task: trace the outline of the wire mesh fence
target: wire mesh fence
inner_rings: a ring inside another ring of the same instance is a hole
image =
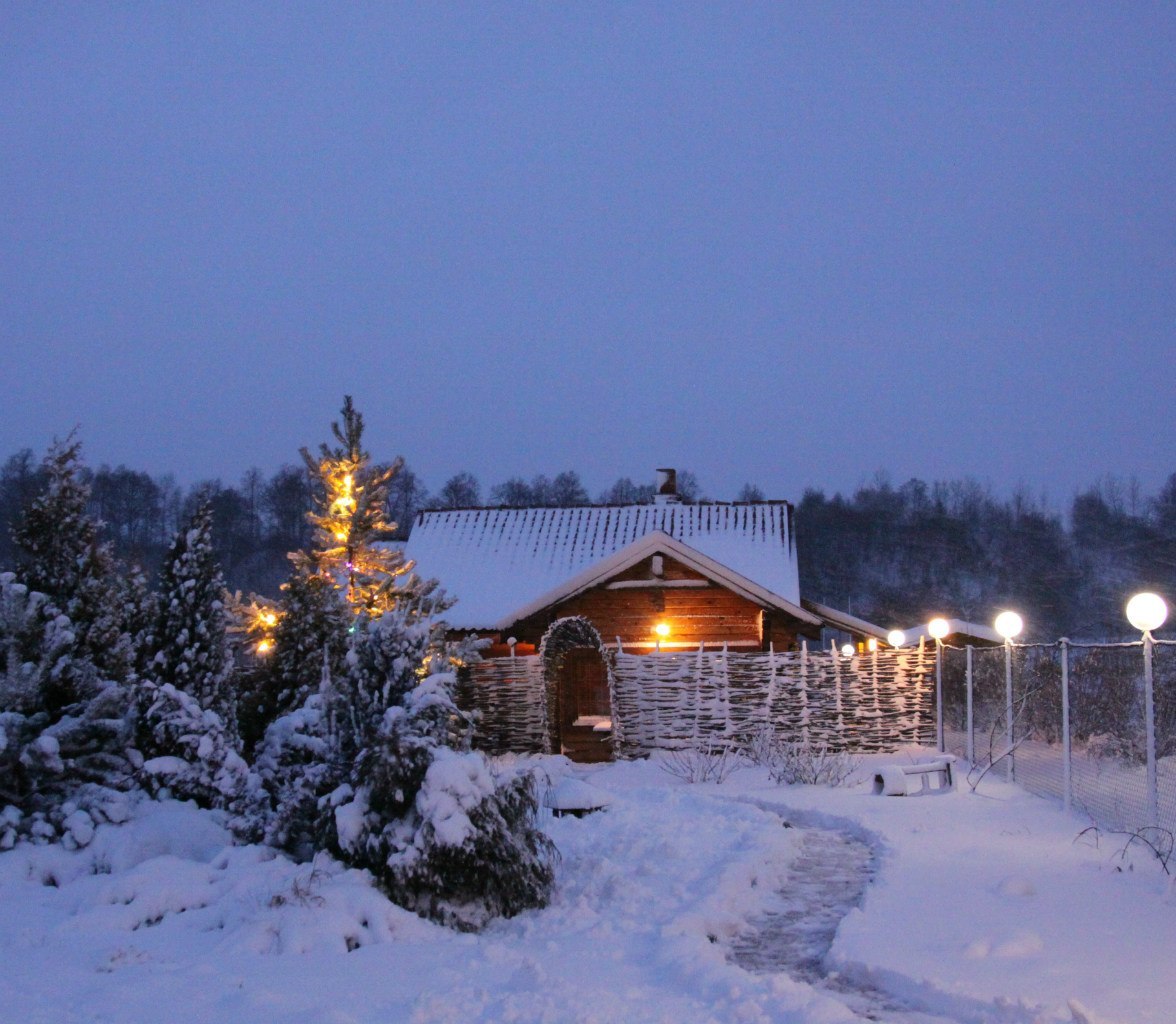
[[[1056,797],[1103,828],[1132,831],[1153,825],[1176,833],[1176,644],[1165,641],[1088,645],[1060,641],[1054,644],[974,648],[942,648],[944,748],[971,763],[971,782],[990,771],[1040,795]],[[1153,698],[1149,707],[1147,680],[1150,660]]]

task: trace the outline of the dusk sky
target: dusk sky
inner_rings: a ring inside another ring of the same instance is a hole
[[[375,456],[403,455],[433,489],[464,468],[488,486],[511,476],[577,469],[594,495],[621,475],[651,481],[655,466],[691,468],[711,498],[730,498],[748,480],[775,497],[799,498],[807,485],[846,491],[886,469],[893,480],[975,477],[1004,493],[1023,483],[1062,509],[1076,490],[1107,474],[1136,477],[1152,493],[1176,468],[1176,4],[1149,4],[241,4],[17,4],[0,5],[0,458],[79,428],[88,461],[234,482],[253,464],[269,472],[326,438],[346,392],[365,414]]]

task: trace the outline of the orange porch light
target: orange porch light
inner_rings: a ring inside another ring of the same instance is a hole
[[[660,639],[664,639],[670,635],[670,628],[668,624],[663,622],[659,622],[654,627],[654,632]]]

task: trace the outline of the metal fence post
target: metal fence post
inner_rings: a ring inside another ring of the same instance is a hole
[[[936,639],[936,704],[937,708],[936,723],[937,751],[945,753],[944,728],[944,712],[942,678],[942,655],[943,645],[941,640]]]
[[[1143,638],[1146,745],[1149,824],[1154,827],[1158,827],[1159,821],[1155,725],[1154,688],[1152,654],[1153,641],[1150,632],[1145,632]]]
[[[966,645],[966,725],[965,748],[966,758],[970,766],[974,763],[974,723],[973,700],[973,645]]]
[[[1006,759],[1005,773],[1007,781],[1011,782],[1015,780],[1015,765],[1013,748],[1014,738],[1014,726],[1013,721],[1014,709],[1012,673],[1012,642],[1010,638],[1005,643],[1006,721]]]
[[[1063,758],[1062,768],[1063,776],[1063,803],[1066,814],[1071,811],[1073,794],[1072,771],[1072,755],[1070,723],[1069,672],[1068,640],[1063,637],[1060,641],[1061,655],[1062,748]]]

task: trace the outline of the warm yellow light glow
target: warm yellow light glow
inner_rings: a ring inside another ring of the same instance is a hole
[[[335,540],[341,543],[347,540],[348,534],[346,530],[335,530],[333,534]]]
[[[854,645],[851,643],[847,643],[842,646],[841,651],[842,655],[846,658],[850,658],[854,655],[855,651]]]
[[[1158,594],[1147,592],[1137,594],[1131,598],[1126,607],[1126,616],[1133,627],[1142,632],[1150,632],[1160,628],[1166,620],[1168,612],[1166,602]]]
[[[258,654],[263,655],[267,654],[273,647],[273,642],[268,639],[263,639],[256,645],[256,650]]]
[[[1022,633],[1023,621],[1020,615],[1015,612],[1006,610],[998,614],[994,622],[994,629],[1007,641],[1011,640]]]
[[[902,630],[896,629],[889,632],[887,639],[888,644],[892,647],[900,647],[906,642],[906,635]]]
[[[278,619],[276,613],[272,612],[264,612],[260,617],[263,624],[267,626],[273,626],[277,624]]]
[[[867,640],[867,649],[871,652],[875,652],[878,648],[878,640],[872,637]]]
[[[669,625],[663,622],[655,625],[654,630],[658,637],[664,639],[670,635],[670,629]]]
[[[950,628],[949,624],[945,618],[937,617],[928,622],[928,632],[935,640],[941,640],[948,635]]]

